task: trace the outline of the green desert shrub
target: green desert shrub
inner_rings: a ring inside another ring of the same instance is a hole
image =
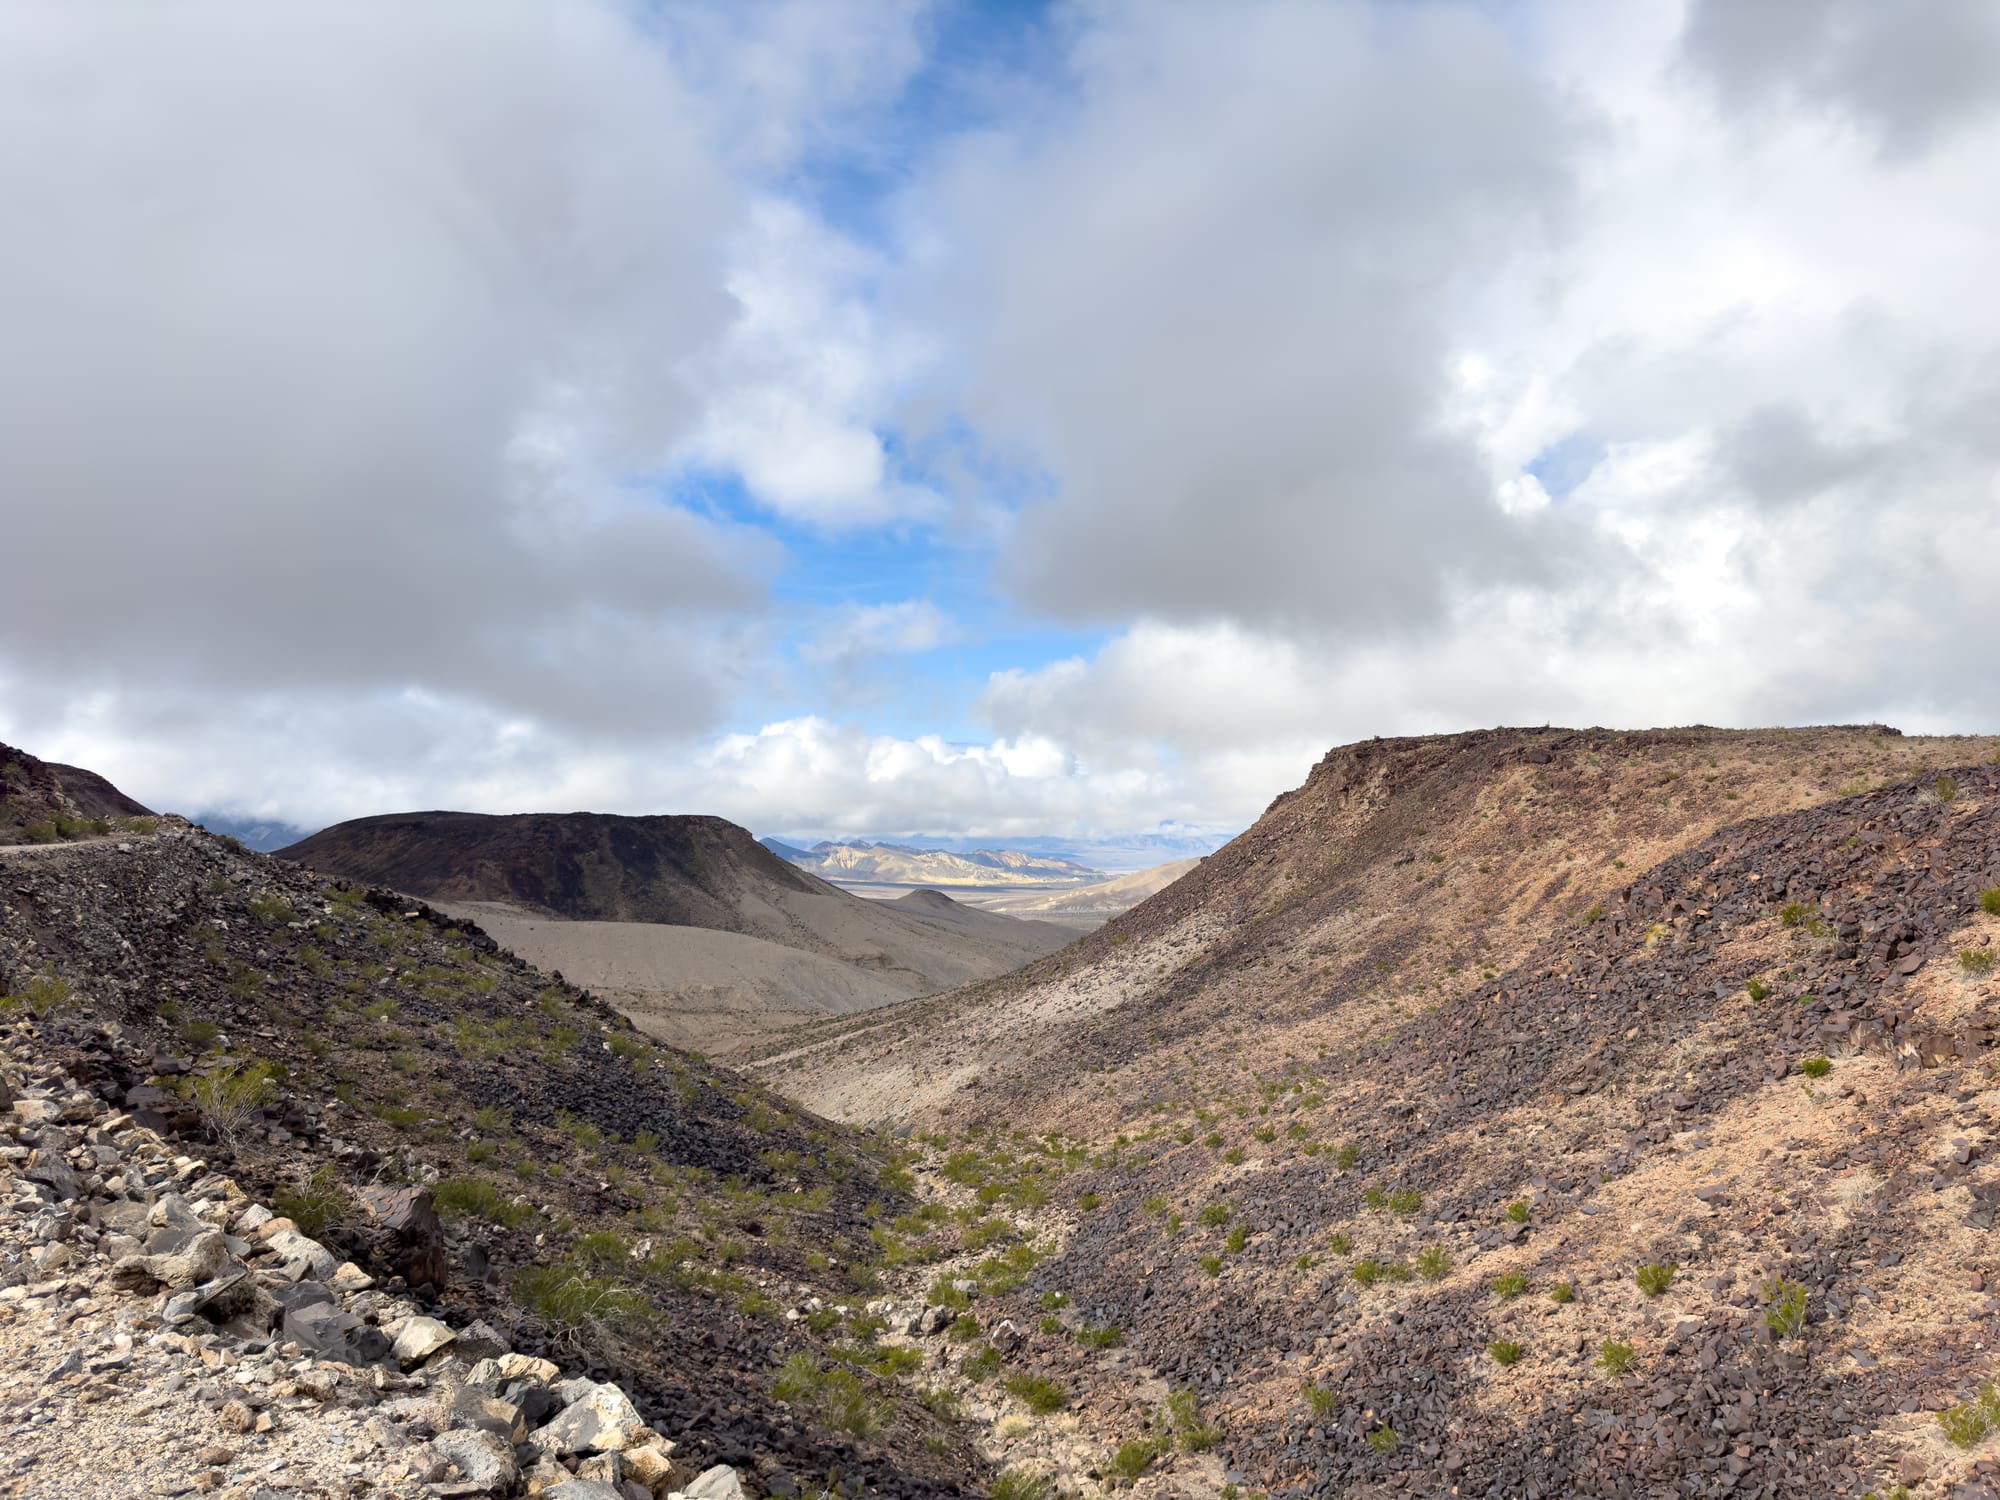
[[[989,1490],[990,1500],[1057,1500],[1057,1493],[1053,1481],[1046,1477],[1021,1468],[1011,1468],[1002,1473]]]
[[[1121,1442],[1106,1465],[1107,1477],[1129,1481],[1138,1480],[1166,1450],[1166,1445],[1156,1438],[1131,1438]]]
[[[1802,1060],[1801,1070],[1808,1077],[1814,1079],[1822,1078],[1831,1070],[1831,1061],[1822,1055]]]
[[[533,1207],[513,1201],[497,1184],[479,1176],[460,1176],[442,1179],[433,1187],[433,1202],[440,1216],[445,1219],[481,1218],[508,1227],[521,1227],[537,1216]]]
[[[610,1334],[623,1327],[648,1321],[652,1310],[644,1298],[610,1278],[594,1276],[579,1266],[565,1264],[526,1266],[515,1277],[511,1289],[514,1301],[545,1324],[559,1341],[576,1348],[588,1340]]]
[[[1177,1442],[1184,1452],[1206,1452],[1217,1446],[1221,1439],[1220,1429],[1202,1419],[1197,1396],[1192,1388],[1182,1387],[1171,1392],[1167,1401],[1167,1414]]]
[[[1996,950],[1989,947],[1964,949],[1958,956],[1959,967],[1966,976],[1974,978],[1983,978],[1993,974],[1996,967]]]
[[[1060,1382],[1044,1376],[1026,1373],[1009,1376],[1004,1382],[1005,1388],[1034,1412],[1045,1415],[1061,1410],[1068,1403],[1068,1391]]]
[[[1807,1320],[1808,1292],[1801,1283],[1782,1277],[1764,1281],[1763,1290],[1766,1303],[1764,1321],[1775,1337],[1779,1339],[1802,1332]]]
[[[1451,1271],[1452,1263],[1449,1255],[1442,1246],[1433,1245],[1425,1248],[1417,1255],[1415,1263],[1417,1272],[1424,1280],[1434,1282],[1443,1279]]]
[[[1678,1268],[1675,1262],[1653,1262],[1639,1267],[1635,1273],[1635,1280],[1640,1290],[1648,1297],[1659,1297],[1673,1285]]]
[[[1492,1293],[1502,1300],[1511,1300],[1524,1294],[1528,1288],[1528,1279],[1524,1273],[1517,1271],[1509,1271],[1493,1278],[1490,1284]]]
[[[355,1206],[333,1166],[329,1164],[320,1167],[300,1187],[281,1190],[272,1198],[272,1207],[279,1215],[291,1219],[301,1232],[311,1238],[321,1238],[331,1229],[352,1222],[355,1217]]]
[[[1948,1440],[1961,1449],[1970,1449],[2000,1425],[2000,1388],[1989,1382],[1972,1398],[1940,1411],[1938,1420]]]
[[[1501,1366],[1508,1367],[1518,1362],[1524,1353],[1524,1346],[1517,1341],[1503,1339],[1490,1342],[1488,1346],[1488,1354]]]
[[[1601,1343],[1597,1363],[1613,1378],[1621,1376],[1630,1368],[1636,1357],[1635,1346],[1608,1338]]]

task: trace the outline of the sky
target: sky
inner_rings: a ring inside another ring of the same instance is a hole
[[[101,771],[149,804],[302,825],[413,807],[720,813],[774,836],[1221,836],[1244,826],[1337,742],[1494,725],[1868,722],[1946,733],[2000,728],[2000,191],[2000,9],[1985,0],[1632,0],[1084,0],[1068,4],[957,0],[311,0],[121,6],[5,0],[0,17],[0,740]]]

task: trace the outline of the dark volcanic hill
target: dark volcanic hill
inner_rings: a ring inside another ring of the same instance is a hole
[[[868,901],[791,866],[730,821],[704,816],[631,817],[586,813],[499,816],[428,812],[365,818],[331,827],[281,852],[280,856],[320,870],[408,892],[478,921],[507,947],[606,996],[660,1038],[711,1052],[808,1018],[859,1011],[1001,974],[1065,945],[1075,934],[1053,925],[972,911],[933,891],[922,901]]]
[[[568,920],[660,923],[776,937],[750,910],[781,892],[812,892],[815,882],[759,844],[747,831],[721,818],[689,815],[631,817],[592,813],[495,815],[436,811],[367,817],[337,824],[278,852],[282,858],[444,902],[503,902]]]
[[[112,783],[96,773],[76,767],[47,762],[14,747],[0,743],[0,844],[42,843],[109,832],[115,820],[152,815],[147,808],[120,792]]]

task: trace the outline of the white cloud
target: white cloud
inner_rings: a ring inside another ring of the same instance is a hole
[[[767,197],[756,204],[727,282],[741,312],[726,338],[697,367],[708,400],[702,423],[682,449],[687,460],[740,473],[755,499],[782,515],[822,527],[842,528],[937,516],[941,507],[937,495],[897,478],[876,425],[924,362],[923,342],[914,333],[885,331],[870,306],[870,291],[887,270],[881,261],[787,201]]]

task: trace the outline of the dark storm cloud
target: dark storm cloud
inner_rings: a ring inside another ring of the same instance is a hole
[[[1684,38],[1685,59],[1712,80],[1726,103],[1738,109],[1761,110],[1790,98],[1839,113],[1877,138],[1884,152],[1895,157],[1919,153],[2000,104],[2000,7],[1987,0],[1923,0],[1914,4],[1885,4],[1878,0],[1694,0]]]

